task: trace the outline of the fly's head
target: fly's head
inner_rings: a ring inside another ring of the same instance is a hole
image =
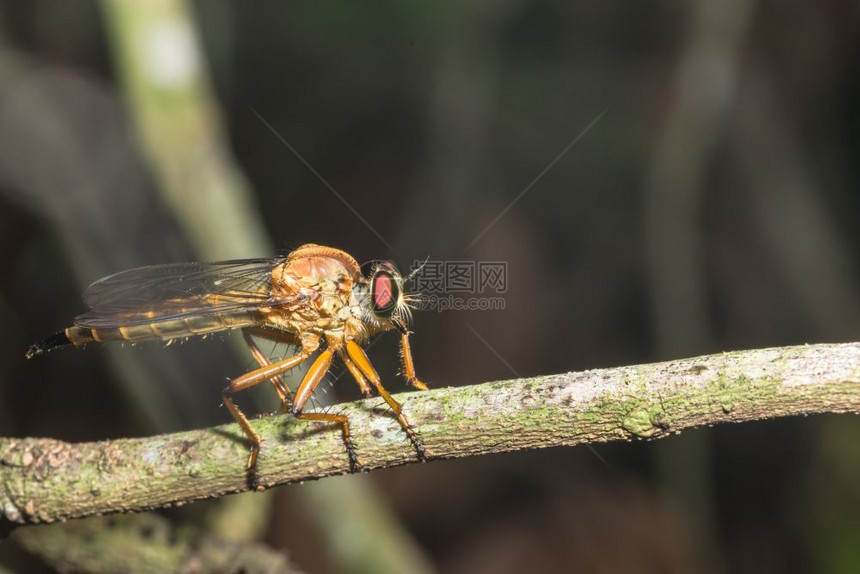
[[[404,285],[411,277],[403,277],[394,264],[387,261],[371,261],[361,266],[362,276],[354,285],[353,292],[360,305],[363,323],[369,327],[371,331],[377,332],[394,328],[403,333],[406,329],[405,325],[411,320],[411,312],[410,303],[417,302],[417,297],[405,292]]]

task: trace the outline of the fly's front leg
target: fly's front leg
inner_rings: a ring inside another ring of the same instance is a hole
[[[280,413],[283,414],[289,411],[292,402],[289,389],[284,381],[282,376],[279,375],[270,379],[281,400]],[[265,354],[260,350],[247,330],[242,330],[243,337],[252,355],[261,367],[266,367],[272,363]]]
[[[427,460],[427,454],[419,436],[407,416],[403,412],[402,405],[392,397],[382,385],[378,374],[372,365],[363,349],[353,341],[347,341],[346,350],[347,357],[373,385],[395,414],[402,428],[409,438],[413,445],[419,458],[422,462]]]
[[[222,391],[222,401],[236,421],[244,431],[252,445],[247,465],[247,469],[251,470],[255,468],[261,442],[261,437],[251,425],[247,418],[231,398],[234,393],[247,389],[263,382],[277,377],[298,365],[308,358],[313,349],[303,349],[300,353],[294,356],[262,367],[233,379],[227,387]]]
[[[419,390],[428,390],[428,386],[418,379],[415,371],[413,359],[409,342],[409,332],[405,324],[401,321],[395,319],[401,339],[401,345],[400,354],[403,370],[402,374],[406,377],[407,382]]]
[[[323,379],[331,364],[335,350],[331,347],[327,347],[317,358],[307,372],[296,391],[292,407],[290,411],[297,419],[334,423],[341,426],[343,437],[349,460],[351,471],[356,472],[359,468],[359,463],[351,436],[348,418],[344,415],[325,413],[303,413],[303,408],[312,395],[315,389]]]

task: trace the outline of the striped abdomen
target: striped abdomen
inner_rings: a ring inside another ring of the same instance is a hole
[[[247,310],[245,311],[186,317],[110,328],[94,328],[77,325],[68,328],[64,331],[70,343],[79,346],[90,342],[127,341],[168,340],[206,334],[226,330],[257,325],[261,323],[262,317],[257,310]]]
[[[265,320],[258,310],[245,310],[226,313],[184,317],[125,326],[98,328],[74,325],[31,347],[27,352],[28,359],[57,347],[69,344],[80,346],[93,342],[125,341],[134,342],[157,340],[168,341],[174,339],[201,335],[233,329],[260,325]]]

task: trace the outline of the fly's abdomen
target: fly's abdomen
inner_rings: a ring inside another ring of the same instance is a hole
[[[153,340],[167,341],[172,339],[203,335],[216,332],[257,325],[261,323],[262,317],[257,310],[185,317],[138,324],[105,328],[95,328],[78,325],[67,328],[65,334],[69,341],[76,346],[81,346],[91,342],[125,341],[135,342]]]

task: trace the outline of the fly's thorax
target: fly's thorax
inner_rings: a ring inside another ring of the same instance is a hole
[[[360,276],[358,265],[352,257],[339,250],[311,244],[307,244],[292,252],[284,263],[273,270],[272,275],[273,286],[296,292],[306,289],[310,289],[322,292],[340,292],[347,296],[352,286],[353,279]]]
[[[335,318],[339,316],[343,308],[347,306],[348,300],[345,301],[343,297],[339,294],[328,294],[322,293],[316,302],[316,307],[319,313],[320,317],[327,318]]]
[[[360,268],[356,260],[344,251],[334,248],[313,244],[304,244],[289,254],[287,262],[287,266],[297,271],[299,275],[306,276],[314,275],[319,276],[332,275],[341,272],[349,278],[357,277],[360,272]]]
[[[320,334],[329,330],[343,329],[344,309],[349,306],[352,286],[352,272],[358,269],[352,258],[340,251],[315,245],[304,245],[289,255],[287,260],[272,272],[272,287],[274,292],[294,301],[289,307],[281,309],[284,327],[293,332],[309,331]]]

